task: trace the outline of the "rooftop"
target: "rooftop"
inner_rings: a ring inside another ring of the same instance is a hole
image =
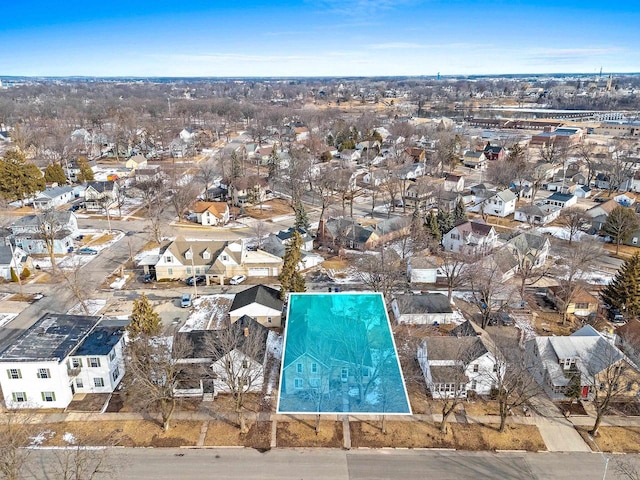
[[[51,360],[63,361],[85,338],[97,324],[101,317],[97,316],[63,315],[47,313],[18,337],[13,343],[0,353],[0,361],[18,361]]]
[[[117,326],[103,326],[101,325],[97,327],[87,336],[74,353],[74,355],[83,356],[103,356],[109,354],[124,335],[124,328]]]

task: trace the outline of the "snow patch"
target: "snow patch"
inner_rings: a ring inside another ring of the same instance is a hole
[[[231,303],[234,296],[233,294],[223,294],[221,295],[207,295],[201,296],[193,301],[193,310],[187,319],[185,323],[179,330],[181,332],[189,332],[195,330],[218,330],[224,327],[224,323]]]
[[[73,434],[69,432],[65,432],[62,438],[63,440],[64,441],[69,444],[74,444],[76,443],[76,439],[74,435]]]
[[[89,315],[94,315],[98,313],[102,308],[104,308],[107,302],[105,299],[91,299],[84,302]],[[67,314],[72,315],[87,315],[87,313],[81,302],[79,302],[70,309],[68,310]]]
[[[39,446],[45,441],[53,437],[55,434],[54,432],[49,430],[45,430],[32,437],[30,437],[31,443],[30,441],[30,446]]]
[[[6,325],[10,322],[15,318],[16,318],[18,314],[14,313],[0,313],[0,327],[2,327]]]

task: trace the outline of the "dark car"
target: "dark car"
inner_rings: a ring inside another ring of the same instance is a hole
[[[625,323],[625,319],[623,314],[617,309],[611,307],[608,311],[608,316],[610,321],[614,323]]]
[[[191,276],[193,277],[188,277],[185,281],[186,285],[193,286],[194,284],[194,280],[196,285],[201,285],[206,283],[206,277],[204,276]]]
[[[150,283],[153,281],[153,277],[152,274],[145,274],[142,278],[142,282],[145,283]]]
[[[98,253],[98,251],[94,249],[85,247],[77,250],[76,253],[80,254],[81,255],[97,255]]]
[[[80,209],[80,206],[78,205],[72,205],[69,209],[69,211],[75,212],[76,211]]]
[[[514,324],[513,318],[508,314],[504,312],[498,312],[490,317],[489,321],[489,325],[494,326],[513,326]]]

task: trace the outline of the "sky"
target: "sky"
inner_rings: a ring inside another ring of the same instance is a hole
[[[0,27],[0,76],[220,76],[235,77],[288,76],[376,76],[547,73],[583,73],[640,71],[640,1],[544,0],[300,0],[296,1],[140,0],[77,1],[71,0],[10,0],[3,5]]]

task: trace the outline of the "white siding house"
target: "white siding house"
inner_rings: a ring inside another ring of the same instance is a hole
[[[470,221],[456,226],[444,235],[442,243],[445,250],[460,253],[474,254],[481,253],[486,253],[491,250],[496,246],[497,238],[497,234],[495,230],[492,226],[478,222]]]
[[[27,330],[9,347],[0,354],[0,383],[7,408],[66,408],[76,392],[89,393],[108,393],[113,391],[122,378],[124,371],[122,350],[123,344],[123,325],[99,324],[100,317],[46,314]]]

